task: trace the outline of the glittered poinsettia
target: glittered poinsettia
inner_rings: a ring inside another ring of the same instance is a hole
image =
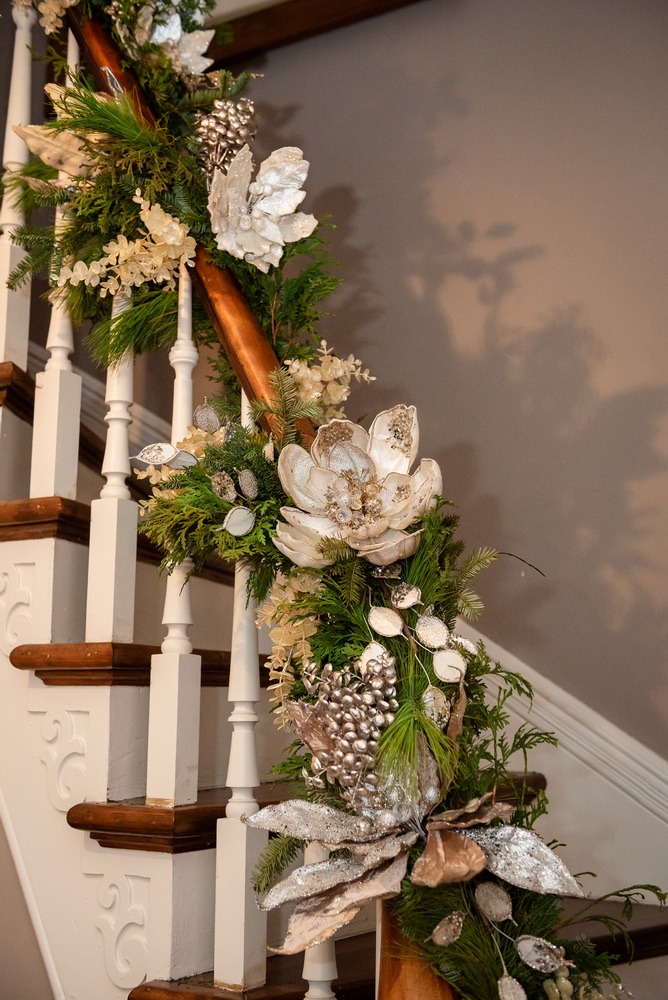
[[[245,145],[232,160],[226,174],[222,169],[215,170],[212,178],[208,202],[212,228],[218,248],[253,264],[264,273],[280,262],[284,245],[309,236],[317,226],[316,217],[295,211],[306,195],[301,188],[307,176],[309,164],[303,158],[302,151],[295,147],[284,147],[275,151],[261,164],[255,181],[251,183],[252,173],[252,158],[249,147]]]
[[[430,459],[422,460],[414,475],[408,474],[418,450],[418,427],[415,406],[398,405],[376,416],[369,432],[348,420],[335,420],[319,429],[309,453],[298,445],[287,445],[280,454],[278,469],[283,487],[297,506],[280,509],[286,523],[279,523],[274,543],[281,552],[301,567],[320,568],[330,563],[321,553],[322,540],[329,538],[343,540],[372,564],[384,566],[412,555],[419,545],[420,531],[408,533],[405,529],[419,521],[433,504],[433,495],[440,492],[442,481],[438,464]]]

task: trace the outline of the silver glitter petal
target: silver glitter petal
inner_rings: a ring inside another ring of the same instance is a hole
[[[483,882],[476,887],[475,894],[476,904],[481,913],[494,923],[507,920],[512,918],[512,901],[505,889],[493,882]]]
[[[499,1000],[527,1000],[526,992],[518,981],[506,973],[498,982],[498,988]]]
[[[214,408],[207,403],[196,406],[193,415],[193,421],[196,428],[210,434],[216,433],[221,428],[221,421]]]
[[[369,820],[361,817],[350,815],[331,807],[295,799],[267,807],[252,815],[245,818],[246,824],[252,827],[285,834],[303,840],[325,843],[337,846],[345,841],[368,841],[378,838]]]
[[[385,861],[393,858],[413,845],[418,840],[418,832],[412,831],[400,834],[387,836],[369,844],[353,844],[347,845],[363,865],[365,870],[369,870],[379,865]]]
[[[288,902],[300,901],[351,881],[363,875],[366,869],[360,862],[353,859],[338,858],[300,867],[272,888],[260,904],[260,909],[268,910]]]
[[[522,935],[515,940],[515,949],[521,960],[530,967],[537,971],[549,974],[553,973],[563,966],[573,966],[574,963],[566,961],[564,948],[555,945],[541,938],[530,935]]]
[[[255,522],[255,513],[243,506],[235,506],[227,514],[223,522],[223,529],[227,531],[234,536],[239,537],[246,535],[253,529]]]
[[[235,501],[237,494],[236,489],[233,481],[227,472],[219,472],[214,474],[210,478],[214,493],[220,498],[230,503]]]
[[[449,630],[443,621],[437,617],[432,615],[422,615],[418,620],[415,627],[415,633],[419,641],[425,646],[431,649],[437,649],[444,648],[447,644],[449,640],[450,634]]]
[[[530,831],[511,826],[503,826],[492,829],[468,829],[462,832],[481,847],[486,857],[488,870],[516,886],[540,893],[582,897],[586,895],[558,856],[537,836]]]
[[[462,929],[466,914],[462,911],[457,910],[445,917],[434,929],[430,937],[436,944],[442,947],[446,947],[457,941],[461,934]]]
[[[255,499],[258,494],[258,482],[256,477],[252,471],[248,469],[245,469],[238,472],[238,481],[241,490],[248,499]]]
[[[420,588],[404,583],[399,583],[392,591],[390,599],[393,606],[402,609],[406,609],[412,607],[420,602],[421,598],[421,592]]]
[[[368,616],[368,621],[371,628],[379,634],[388,637],[396,636],[401,634],[403,630],[403,619],[398,613],[392,609],[383,607],[371,607]]]

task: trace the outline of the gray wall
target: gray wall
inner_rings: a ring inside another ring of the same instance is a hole
[[[423,454],[441,462],[446,494],[459,504],[464,538],[519,555],[541,569],[545,576],[505,556],[479,581],[488,608],[479,626],[490,636],[659,753],[667,757],[668,681],[666,614],[668,603],[668,396],[666,163],[668,151],[668,6],[661,0],[425,0],[410,7],[276,51],[255,65],[266,76],[252,86],[263,115],[260,155],[279,145],[301,145],[312,164],[304,209],[334,215],[332,241],[347,283],[322,329],[341,354],[354,350],[379,380],[353,397],[348,411],[355,417],[403,401],[419,405]]]

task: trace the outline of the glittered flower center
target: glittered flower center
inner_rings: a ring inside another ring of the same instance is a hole
[[[345,470],[338,476],[334,485],[327,490],[325,496],[327,503],[326,511],[329,518],[339,526],[340,537],[344,539],[355,533],[370,538],[382,533],[387,525],[386,519],[382,517],[383,505],[379,495],[381,488],[376,475],[364,481],[352,470]]]

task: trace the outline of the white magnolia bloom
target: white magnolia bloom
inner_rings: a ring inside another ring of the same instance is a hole
[[[286,445],[279,458],[278,471],[283,487],[297,506],[281,508],[286,524],[279,522],[274,545],[299,566],[319,568],[330,564],[319,551],[324,538],[341,539],[374,565],[386,565],[412,555],[419,545],[420,532],[407,533],[405,529],[419,520],[433,504],[432,497],[441,490],[442,480],[438,464],[430,459],[422,460],[414,475],[408,474],[418,450],[418,428],[415,406],[398,405],[376,416],[369,432],[348,420],[335,420],[319,429],[309,453],[298,445]]]
[[[232,160],[226,173],[219,169],[215,170],[212,179],[208,202],[212,228],[218,248],[252,263],[265,273],[280,261],[285,243],[293,242],[310,235],[317,225],[316,217],[295,211],[303,200],[306,193],[300,189],[307,176],[309,163],[303,159],[302,151],[295,147],[284,147],[275,151],[261,164],[255,181],[251,183],[252,169],[252,155],[246,144]]]

